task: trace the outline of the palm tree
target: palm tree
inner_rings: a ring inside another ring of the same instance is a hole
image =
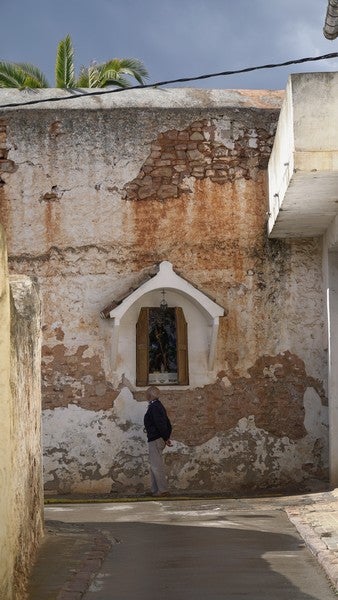
[[[82,67],[76,83],[77,87],[86,87],[90,88],[95,87],[105,87],[111,85],[122,87],[128,87],[131,85],[127,77],[133,77],[141,86],[149,75],[142,62],[137,59],[129,58],[120,59],[116,58],[101,64],[94,63],[88,67]]]
[[[131,58],[117,59],[112,59],[100,64],[94,63],[88,67],[81,67],[78,79],[75,75],[74,58],[74,49],[70,35],[68,35],[58,43],[55,66],[55,87],[62,88],[97,87],[101,88],[111,85],[127,88],[132,84],[128,78],[133,77],[141,86],[149,75],[141,60]],[[45,88],[50,86],[42,72],[36,67],[28,63],[15,63],[0,61],[0,88]]]
[[[75,82],[74,52],[72,41],[69,34],[64,39],[60,41],[57,48],[55,66],[55,87],[62,88],[74,88],[76,83]]]
[[[48,82],[43,73],[36,67],[28,63],[13,63],[0,61],[0,88],[17,88],[21,89],[28,88],[42,88],[49,87]]]

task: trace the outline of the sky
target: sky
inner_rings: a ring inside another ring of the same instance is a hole
[[[1,14],[0,60],[33,63],[45,73],[52,87],[54,83],[54,65],[57,43],[69,33],[73,39],[76,70],[94,61],[102,62],[112,58],[132,57],[142,60],[149,72],[149,83],[249,67],[338,52],[338,39],[330,41],[324,37],[323,30],[328,0],[0,0]],[[290,73],[310,71],[338,71],[338,59],[312,63],[187,83],[187,87],[242,89],[284,89]]]

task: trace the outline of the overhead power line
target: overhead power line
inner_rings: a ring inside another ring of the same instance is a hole
[[[193,77],[187,77],[141,85],[130,86],[126,88],[103,89],[99,89],[94,92],[78,92],[72,89],[73,93],[67,96],[52,97],[48,98],[31,100],[18,103],[11,103],[0,105],[0,109],[11,108],[44,103],[49,102],[63,101],[90,96],[96,96],[117,93],[137,89],[156,88],[171,84],[202,80],[219,77],[251,72],[266,69],[271,69],[305,63],[338,58],[338,52],[314,57],[308,57],[286,61],[281,63],[268,64],[234,70],[222,71],[224,72],[211,73]]]

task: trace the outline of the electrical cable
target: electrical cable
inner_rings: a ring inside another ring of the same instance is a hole
[[[270,69],[293,65],[330,59],[338,58],[338,51],[324,55],[313,57],[308,57],[286,61],[281,63],[267,64],[253,67],[249,67],[240,69],[207,74],[193,77],[187,77],[141,85],[129,86],[125,88],[103,89],[96,90],[95,92],[88,92],[74,93],[68,96],[39,99],[16,103],[12,103],[0,105],[0,109],[17,107],[51,102],[71,100],[77,98],[110,94],[131,90],[138,89],[156,88],[171,84],[202,80],[210,78],[246,73],[264,69]],[[35,91],[43,88],[36,88]]]

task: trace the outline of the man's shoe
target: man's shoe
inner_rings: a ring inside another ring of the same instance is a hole
[[[170,493],[167,491],[163,492],[158,492],[153,495],[156,497],[166,497],[170,496]]]

